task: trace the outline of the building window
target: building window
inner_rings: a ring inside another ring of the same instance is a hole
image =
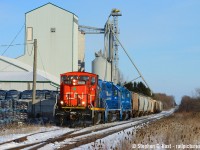
[[[56,32],[56,28],[52,28],[49,30],[53,33]]]
[[[33,39],[33,28],[31,27],[27,27],[27,41],[32,41]]]

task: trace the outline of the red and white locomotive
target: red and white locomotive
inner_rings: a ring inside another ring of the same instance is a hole
[[[61,124],[69,124],[73,125],[80,124],[85,124],[93,122],[94,124],[98,122],[103,121],[104,111],[105,109],[102,103],[101,104],[98,98],[98,96],[99,91],[98,90],[98,75],[86,72],[70,72],[62,74],[61,73],[60,93],[60,97],[57,103],[56,114],[56,119],[57,123]]]

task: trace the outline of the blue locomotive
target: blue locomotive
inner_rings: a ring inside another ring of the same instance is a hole
[[[131,93],[125,87],[118,85],[113,84],[113,82],[111,82],[99,80],[98,82],[99,90],[99,95],[100,103],[103,103],[105,108],[105,122],[110,122],[118,120],[126,120],[130,118],[132,113]]]

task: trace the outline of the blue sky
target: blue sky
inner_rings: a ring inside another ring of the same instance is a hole
[[[200,0],[194,0],[125,0],[121,1],[117,0],[65,0],[48,1],[42,0],[28,0],[30,1],[20,0],[15,1],[11,0],[2,0],[0,3],[0,45],[9,44],[25,22],[25,13],[46,3],[51,2],[76,14],[79,18],[79,24],[97,27],[103,27],[113,7],[121,10],[122,15],[119,19],[120,34],[119,38],[142,73],[150,86],[154,92],[160,92],[175,96],[178,103],[183,95],[191,95],[196,88],[200,88],[200,70],[198,66],[200,65],[200,21],[199,17],[200,13]],[[86,35],[86,67],[87,71],[91,71],[91,66],[90,62],[94,59],[94,53],[100,49],[103,49],[103,35]],[[137,73],[121,48],[119,50],[119,64],[121,72],[123,72],[124,78],[128,81],[138,77]],[[12,47],[3,55],[10,57],[17,57],[23,53],[23,45]],[[24,29],[15,41],[14,43],[24,43]],[[0,54],[2,54],[6,47],[0,46]]]

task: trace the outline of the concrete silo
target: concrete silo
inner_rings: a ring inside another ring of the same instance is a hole
[[[111,63],[107,61],[107,60],[104,56],[101,51],[97,53],[95,53],[95,58],[92,62],[92,73],[94,73],[99,75],[99,79],[105,80],[107,81],[111,81]]]

